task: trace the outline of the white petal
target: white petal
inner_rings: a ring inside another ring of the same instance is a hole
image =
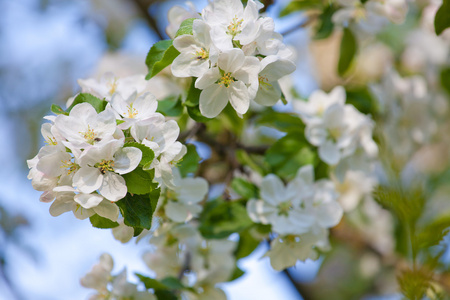
[[[273,205],[273,206],[277,206],[277,205],[284,200],[285,188],[283,183],[280,178],[273,174],[270,174],[262,179],[260,191],[261,197],[264,201]]]
[[[107,200],[102,200],[97,206],[93,208],[94,212],[101,216],[102,217],[107,218],[113,221],[116,221],[118,217],[119,213],[119,209],[117,205]]]
[[[240,114],[245,114],[248,110],[250,104],[250,100],[248,90],[245,84],[241,81],[237,81],[232,83],[231,84],[227,89],[227,94],[229,98],[229,100],[233,108]]]
[[[103,176],[98,168],[90,167],[81,167],[75,174],[73,178],[73,186],[83,193],[87,193],[88,194],[100,188],[103,180]]]
[[[87,209],[92,208],[98,205],[103,199],[103,197],[97,194],[84,194],[83,193],[75,195],[74,200],[76,202],[82,206],[82,207]]]
[[[226,91],[227,87],[221,87],[215,84],[203,90],[200,95],[199,105],[200,111],[205,117],[212,118],[216,117],[226,106],[228,102],[228,95]]]
[[[241,49],[237,49],[233,48],[234,49],[227,50],[226,52],[222,52],[219,56],[218,61],[218,65],[220,68],[226,72],[229,72],[233,73],[240,69],[244,64],[245,58],[246,58],[244,53]]]
[[[326,163],[330,165],[335,165],[339,162],[340,158],[340,154],[339,150],[336,145],[332,141],[328,140],[323,144],[319,147],[319,157]]]
[[[102,184],[99,190],[100,194],[109,200],[114,202],[124,198],[127,192],[127,189],[125,181],[121,176],[112,172],[106,172],[104,175],[104,179]]]
[[[115,153],[114,158],[114,171],[120,174],[125,174],[130,172],[134,170],[139,164],[142,158],[142,152],[140,149],[133,147],[125,147],[120,149]]]
[[[195,83],[195,87],[198,89],[204,90],[212,85],[214,85],[217,80],[221,77],[219,69],[220,68],[214,67],[205,72],[202,76],[197,79]]]

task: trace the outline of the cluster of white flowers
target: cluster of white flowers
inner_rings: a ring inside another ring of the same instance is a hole
[[[295,178],[285,187],[280,178],[273,174],[266,175],[261,183],[259,200],[253,199],[247,203],[247,210],[249,215],[254,222],[272,225],[272,231],[279,235],[271,242],[271,249],[266,255],[270,257],[273,268],[277,270],[281,270],[294,265],[297,260],[316,259],[318,255],[314,248],[326,248],[328,238],[328,229],[338,224],[343,216],[343,209],[337,201],[338,195],[331,180],[324,180],[314,181],[314,173],[312,165],[308,165],[299,169]]]
[[[117,275],[111,275],[114,265],[113,258],[108,254],[106,253],[101,255],[98,263],[91,268],[93,269],[80,280],[81,285],[87,288],[93,289],[97,291],[97,293],[89,297],[89,300],[99,300],[103,299],[120,300],[132,299],[139,300],[156,300],[156,296],[145,290],[139,291],[137,285],[127,281],[127,271],[125,269]]]
[[[225,293],[214,285],[218,283],[228,281],[231,277],[235,267],[235,259],[233,253],[237,245],[236,242],[226,239],[221,239],[207,240],[202,237],[193,223],[183,224],[175,224],[165,223],[153,233],[149,243],[155,247],[152,251],[145,253],[143,258],[149,268],[153,270],[156,274],[156,279],[162,279],[168,277],[182,278],[182,283],[187,287],[193,288],[193,290],[183,290],[182,295],[183,299],[197,300],[218,299],[216,300],[226,299]]]
[[[249,0],[245,8],[240,0],[216,0],[203,9],[201,16],[193,21],[192,35],[184,34],[174,38],[173,45],[180,53],[172,63],[172,75],[179,77],[196,77],[195,87],[201,90],[199,105],[200,111],[204,116],[212,118],[218,115],[229,102],[239,115],[246,113],[252,99],[260,104],[268,106],[274,105],[283,96],[278,80],[282,77],[291,73],[295,70],[295,65],[290,59],[292,55],[291,51],[283,44],[281,35],[275,32],[273,19],[260,16],[259,11],[262,7],[261,2]],[[187,15],[186,11],[180,11],[180,14]]]
[[[318,153],[320,158],[329,165],[335,166],[344,159],[353,155],[358,152],[363,152],[368,158],[372,158],[376,156],[378,152],[378,147],[372,138],[373,122],[370,118],[358,111],[353,105],[345,104],[346,96],[344,87],[338,86],[328,94],[320,90],[315,91],[309,98],[308,102],[297,102],[296,107],[302,119],[306,125],[306,130],[305,134],[308,141],[313,145],[318,147]]]
[[[56,216],[68,211],[73,211],[76,217],[82,219],[89,217],[96,213],[101,216],[113,220],[117,219],[119,211],[115,202],[125,197],[127,193],[126,180],[121,176],[135,170],[141,162],[143,152],[134,145],[140,144],[153,150],[155,157],[151,164],[142,166],[144,170],[155,170],[155,180],[168,187],[174,188],[172,169],[186,152],[186,147],[176,140],[179,134],[179,127],[175,121],[166,121],[164,116],[156,112],[158,102],[152,94],[143,91],[141,83],[134,78],[116,79],[105,77],[99,82],[92,80],[81,81],[83,90],[88,90],[107,102],[105,109],[99,113],[90,103],[85,102],[74,105],[69,114],[45,117],[51,122],[42,125],[42,134],[47,144],[41,148],[37,156],[27,162],[30,169],[29,176],[35,189],[44,192],[41,197],[41,201],[48,202],[55,200],[50,208],[50,213]]]
[[[389,22],[393,22],[399,24],[404,22],[408,9],[408,0],[368,0],[363,2],[359,0],[335,0],[342,7],[334,13],[332,20],[336,24],[347,26],[355,25],[354,28],[365,33],[374,33],[378,32]]]

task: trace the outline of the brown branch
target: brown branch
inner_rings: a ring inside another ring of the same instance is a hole
[[[137,0],[132,0],[139,9],[146,20],[151,29],[155,32],[159,39],[163,41],[164,37],[158,26],[156,21],[150,13],[149,10],[149,6],[155,1]]]
[[[299,29],[307,27],[315,21],[316,21],[319,15],[314,14],[314,15],[309,16],[308,19],[304,20],[301,22],[288,29],[281,33],[281,35],[285,36],[290,34],[298,30]]]

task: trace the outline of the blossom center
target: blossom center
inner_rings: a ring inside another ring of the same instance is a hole
[[[80,133],[86,141],[88,143],[92,145],[93,145],[95,141],[99,141],[98,140],[96,137],[96,135],[93,129],[92,130],[88,124],[88,126],[87,131],[83,132],[80,132]]]
[[[61,168],[63,168],[67,170],[67,175],[71,175],[70,174],[77,171],[80,167],[79,165],[69,160],[65,160],[67,161],[62,161],[62,165]]]
[[[117,88],[117,81],[115,77],[112,83],[111,81],[109,84],[110,87],[109,94],[112,95],[114,94]]]
[[[138,111],[133,107],[133,103],[132,103],[128,106],[128,110],[126,114],[125,115],[129,118],[134,118],[138,113]]]
[[[46,143],[49,145],[57,145],[57,142],[55,137],[53,137],[47,136],[47,138],[45,142]]]
[[[270,84],[268,79],[267,76],[261,75],[258,78],[259,82],[259,86],[264,89],[267,90],[271,87],[272,87],[272,84]]]
[[[231,72],[227,72],[229,73],[224,73],[220,79],[217,82],[221,87],[224,86],[228,88],[232,82],[236,81],[236,79],[232,76]]]
[[[230,23],[227,28],[228,29],[226,33],[234,37],[238,34],[241,33],[241,26],[243,22],[243,19],[239,19],[237,18],[239,17],[235,16]]]
[[[196,51],[195,55],[197,60],[204,60],[209,58],[209,54],[208,51],[207,51],[203,48],[200,49],[202,50]]]
[[[281,203],[278,205],[278,214],[281,215],[288,216],[289,212],[292,208],[291,202],[290,201],[286,201]]]
[[[114,172],[114,161],[112,160],[102,160],[101,162],[95,165],[100,171],[103,174],[105,174],[107,171]]]

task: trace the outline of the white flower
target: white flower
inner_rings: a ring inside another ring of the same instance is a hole
[[[168,217],[175,222],[186,222],[197,216],[201,212],[202,208],[198,203],[204,199],[208,192],[208,184],[206,180],[202,178],[181,178],[177,171],[175,174],[175,186],[174,190],[175,194],[174,198],[178,201],[169,200],[165,207],[165,212]]]
[[[181,35],[174,39],[173,45],[180,53],[174,60],[171,67],[172,74],[177,77],[199,77],[217,62],[218,51],[211,42],[210,31],[211,30],[208,24],[201,20],[194,20],[193,25],[193,35]]]
[[[128,147],[122,148],[123,141],[113,140],[100,147],[93,147],[83,152],[79,159],[80,168],[75,174],[73,178],[73,184],[80,192],[88,194],[98,190],[100,194],[110,201],[117,201],[125,197],[127,190],[124,178],[119,175],[128,173],[134,170],[138,165],[142,157],[142,152],[138,149],[134,147]]]
[[[111,100],[111,106],[123,119],[124,123],[118,125],[118,127],[123,130],[127,129],[133,125],[136,121],[150,118],[151,116],[155,114],[158,104],[156,98],[150,93],[145,93],[139,97],[136,92],[135,92],[125,99],[119,94],[114,94]]]
[[[181,6],[176,5],[172,7],[168,12],[168,20],[169,24],[166,28],[166,33],[170,36],[168,37],[174,38],[182,22],[187,19],[192,18],[199,18],[200,14],[196,10],[195,5],[189,1],[184,2],[189,7],[187,9]]]
[[[126,243],[132,239],[134,234],[134,228],[126,225],[124,224],[124,220],[122,217],[119,221],[118,219],[119,226],[112,228],[112,231],[114,238],[122,243]]]
[[[164,182],[165,185],[172,189],[174,188],[172,168],[187,152],[187,148],[176,140],[178,137],[180,129],[176,121],[172,120],[165,122],[163,116],[159,114],[156,114],[148,119],[136,123],[131,129],[131,133],[136,141],[145,145],[153,150],[155,154],[155,158],[149,168],[150,169],[155,169],[155,180]]]
[[[303,198],[311,195],[311,187],[303,180],[299,177],[292,181],[285,187],[282,181],[276,175],[270,174],[262,179],[260,191],[261,200],[250,200],[247,204],[247,210],[250,217],[253,221],[265,224],[271,224],[273,231],[283,235],[290,234],[301,234],[307,232],[315,220],[308,212],[301,208],[303,202]]]
[[[267,106],[271,106],[275,104],[281,97],[282,91],[280,86],[278,80],[287,75],[295,71],[295,64],[290,61],[286,59],[282,59],[274,55],[272,55],[264,58],[261,62],[260,71],[258,77],[259,84],[251,85],[257,87],[258,87],[257,93],[255,98],[255,102],[259,104]]]
[[[316,250],[326,250],[328,247],[328,233],[325,229],[315,233],[311,232],[298,236],[293,236],[291,235],[283,237],[279,237],[272,240],[271,245],[271,249],[264,255],[270,258],[271,265],[275,270],[280,271],[295,265],[297,261],[304,261],[308,259],[316,260],[319,256]]]
[[[215,45],[222,51],[228,50],[233,48],[233,41],[242,41],[242,46],[255,40],[259,31],[259,27],[257,23],[259,16],[258,10],[262,8],[262,4],[252,0],[248,0],[245,10],[240,0],[219,0],[212,2],[202,11],[202,16],[206,23],[212,27],[211,37]]]
[[[91,104],[87,103],[81,103],[72,108],[68,116],[60,114],[55,120],[55,126],[59,133],[68,141],[62,141],[63,144],[74,152],[78,149],[86,149],[94,145],[100,145],[106,143],[114,138],[114,134],[116,131],[116,119],[114,114],[111,110],[107,109],[98,114]]]
[[[56,198],[49,210],[51,215],[55,217],[67,212],[72,211],[75,217],[82,220],[92,216],[92,215],[97,214],[102,217],[107,218],[113,221],[117,220],[119,213],[119,209],[115,204],[99,195],[94,193],[90,194],[85,194],[81,193],[69,186],[62,186],[55,188]]]
[[[110,73],[105,73],[99,80],[93,79],[79,79],[78,83],[81,87],[83,93],[89,93],[101,99],[105,99],[106,101],[110,101],[114,93],[118,93],[125,99],[130,97],[134,93],[141,94],[146,90],[147,86],[147,82],[144,75],[136,75],[123,78],[117,78],[114,74]],[[70,106],[71,102],[66,105]]]
[[[218,66],[210,69],[195,81],[195,87],[202,90],[199,101],[201,114],[210,118],[216,117],[224,108],[230,102],[233,108],[240,114],[246,113],[249,107],[250,102],[256,95],[253,91],[257,91],[254,86],[250,92],[248,85],[258,82],[257,78],[259,70],[259,60],[255,57],[246,57],[241,49],[232,49],[220,54],[218,60]]]
[[[109,282],[111,277],[110,272],[112,271],[114,264],[112,257],[109,254],[105,253],[101,255],[99,263],[93,266],[92,270],[82,278],[80,280],[81,285],[87,288],[91,288],[96,290],[100,292],[107,293],[107,285]]]

